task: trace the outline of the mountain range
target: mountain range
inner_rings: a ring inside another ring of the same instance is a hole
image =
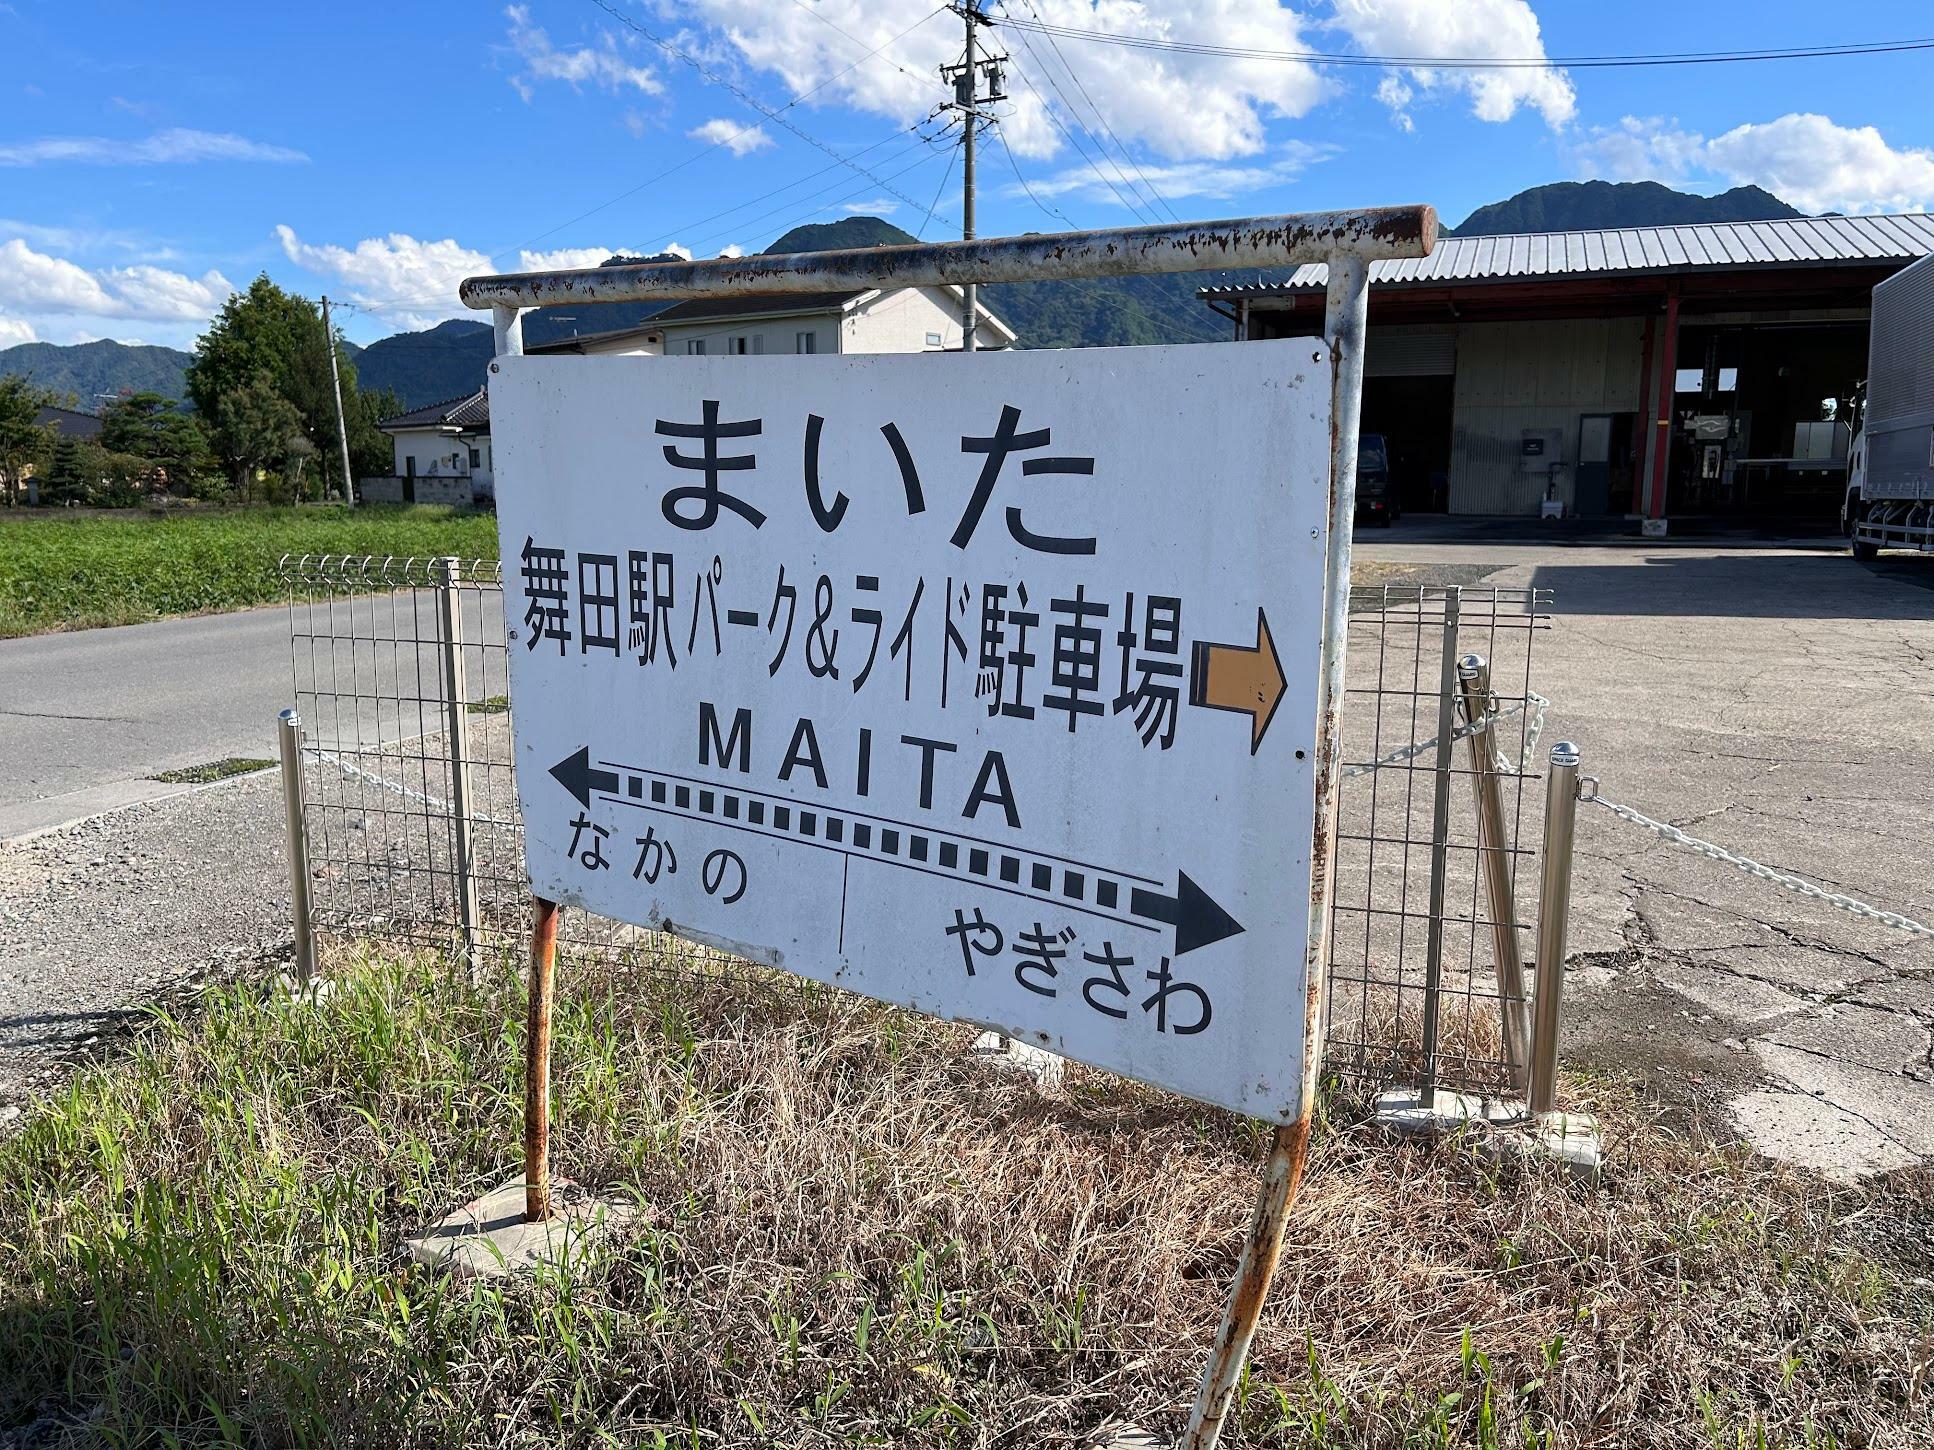
[[[981,301],[1019,333],[1023,347],[1095,346],[1219,340],[1227,336],[1227,326],[1196,299],[1197,288],[1222,274],[1209,273],[991,285],[981,288]],[[1708,198],[1651,183],[1587,181],[1543,185],[1477,209],[1447,236],[1790,218],[1805,215],[1764,190],[1745,185]],[[410,408],[464,395],[480,385],[492,350],[491,328],[486,322],[455,318],[423,331],[400,333],[351,351],[362,388],[391,390]],[[186,396],[183,373],[192,355],[175,349],[101,341],[68,346],[31,342],[0,351],[0,373],[19,373],[92,409],[119,392],[150,390],[178,398]],[[910,243],[916,238],[881,217],[859,216],[793,228],[763,250],[767,254]],[[605,304],[590,308],[547,308],[526,315],[526,343],[634,326],[666,304]]]

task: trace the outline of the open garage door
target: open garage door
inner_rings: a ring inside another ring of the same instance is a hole
[[[1361,430],[1384,436],[1400,507],[1406,512],[1443,512],[1447,507],[1457,335],[1453,326],[1371,328],[1367,337]]]

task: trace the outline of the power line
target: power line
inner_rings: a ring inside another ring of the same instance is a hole
[[[958,153],[950,152],[948,162],[936,191],[933,205],[929,209],[915,233],[916,240],[924,240],[924,231],[931,222],[935,211],[938,207],[940,198],[952,176],[954,163]]]
[[[1000,142],[1018,182],[1034,205],[1048,215],[1058,219],[1073,230],[1075,224],[1063,211],[1042,201],[1021,171],[1010,145],[1006,141],[1003,129],[997,124],[994,129],[996,137]]]
[[[1695,65],[1841,57],[1934,50],[1934,38],[1717,51],[1493,58],[1360,54],[1308,50],[1287,51],[1125,34],[1008,16],[1005,24],[1017,30],[1134,48],[1239,59],[1277,61],[1315,65],[1475,70],[1496,69],[1604,68]]]
[[[714,84],[731,93],[744,104],[824,153],[868,178],[910,206],[919,207],[917,200],[895,189],[870,172],[840,156],[836,150],[786,117],[782,110],[766,105],[736,83],[714,71],[697,58],[642,25],[604,0],[590,0],[593,4]]]
[[[1124,194],[1119,186],[1096,164],[1080,141],[1061,121],[1058,115],[1034,85],[1026,70],[1016,63],[1014,69],[1034,97],[1049,121],[1096,175],[1114,194],[1119,202],[1140,220],[1147,221],[1157,220],[1136,199]],[[1023,45],[1032,61],[1035,55],[1032,49],[1023,36]],[[1055,84],[1052,75],[1044,71],[1051,85]],[[1010,28],[1015,23],[1009,20]]]
[[[1143,190],[1174,222],[1182,220],[1155,187],[1111,126],[1052,33],[1046,34],[1055,55],[1088,105],[1091,112],[1105,133],[1140,181]],[[1024,0],[1030,13],[1038,22],[1039,12],[1032,0]],[[1110,160],[1118,175],[1126,182],[1118,164]]]

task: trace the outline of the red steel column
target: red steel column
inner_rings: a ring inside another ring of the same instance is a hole
[[[1659,350],[1659,369],[1656,413],[1652,441],[1651,473],[1646,512],[1651,518],[1663,518],[1665,513],[1667,461],[1670,452],[1672,415],[1675,387],[1679,313],[1679,298],[1677,288],[1673,287],[1667,293],[1665,314]]]
[[[1642,514],[1644,509],[1645,487],[1649,472],[1653,441],[1650,435],[1658,430],[1649,424],[1652,417],[1653,361],[1655,344],[1656,318],[1648,313],[1645,319],[1643,333],[1639,403],[1635,414],[1637,429],[1635,466],[1628,506],[1632,513]]]

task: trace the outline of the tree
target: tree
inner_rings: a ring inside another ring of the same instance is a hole
[[[378,427],[382,420],[396,416],[406,411],[401,399],[390,388],[374,392],[358,391],[353,398],[345,396],[345,410],[349,425],[351,464],[357,478],[389,476],[395,470],[395,453],[392,439]]]
[[[180,491],[210,464],[207,440],[198,417],[181,411],[175,401],[155,392],[140,392],[117,399],[104,410],[101,444],[107,451],[145,460],[142,478],[151,488],[163,481]]]
[[[296,408],[279,394],[269,376],[264,372],[238,388],[220,394],[216,402],[214,444],[245,502],[252,498],[257,473],[282,461],[288,456],[290,437],[302,433],[302,419]]]
[[[28,469],[44,461],[52,443],[52,429],[35,424],[39,411],[48,401],[45,393],[18,375],[0,376],[0,485],[9,506],[17,504]]]
[[[263,383],[297,414],[299,430],[322,458],[323,471],[339,466],[340,449],[329,350],[336,348],[346,419],[358,419],[356,374],[339,333],[332,337],[325,331],[319,307],[304,298],[284,291],[262,274],[243,292],[232,295],[196,346],[195,358],[186,371],[188,391],[203,417],[216,420],[215,443],[225,470],[238,479],[246,465],[261,466],[264,458],[280,461],[285,453],[281,439],[269,455],[255,454],[247,461],[226,451],[224,440],[240,436],[219,425],[223,401]],[[359,447],[355,421],[350,427],[352,453]]]
[[[70,435],[61,434],[56,437],[52,451],[52,460],[42,486],[42,501],[50,503],[79,503],[85,501],[90,489],[90,480],[85,469],[79,440]]]

